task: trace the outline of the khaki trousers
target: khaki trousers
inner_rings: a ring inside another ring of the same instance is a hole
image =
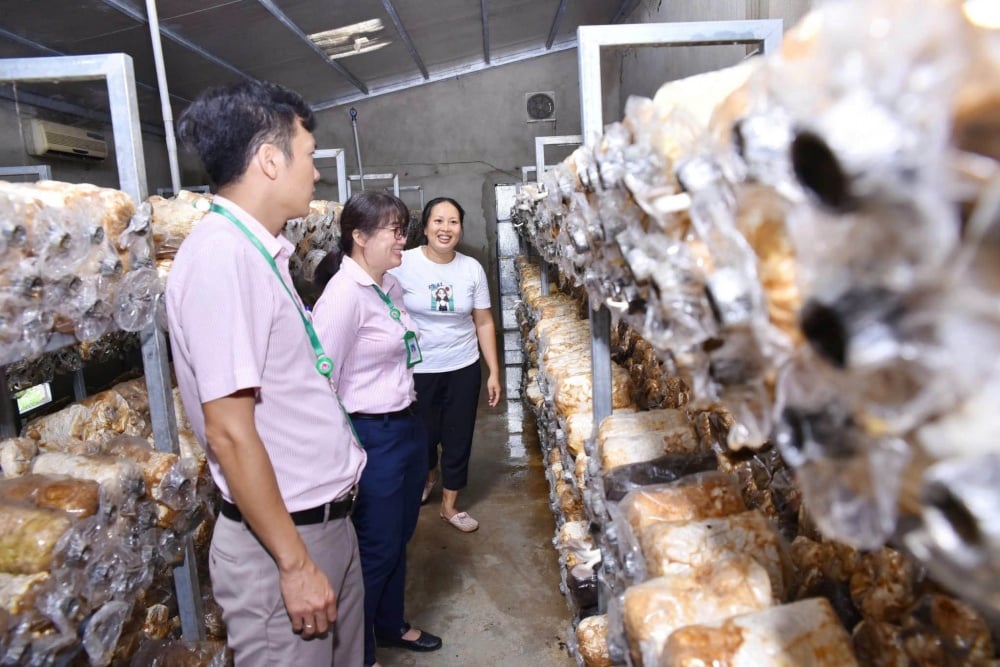
[[[350,519],[331,520],[325,524],[299,526],[298,530],[317,566],[326,573],[337,596],[337,622],[324,636],[306,639],[293,632],[280,592],[277,565],[245,523],[230,520],[220,515],[215,527],[210,552],[210,572],[215,599],[220,604],[227,629],[228,643],[234,654],[236,667],[294,666],[299,667],[359,667],[363,662],[364,589],[356,535]]]

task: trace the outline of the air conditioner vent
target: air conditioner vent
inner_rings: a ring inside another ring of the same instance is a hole
[[[27,150],[29,154],[42,157],[51,155],[70,156],[101,160],[107,158],[108,148],[104,135],[98,132],[32,118],[26,138]]]

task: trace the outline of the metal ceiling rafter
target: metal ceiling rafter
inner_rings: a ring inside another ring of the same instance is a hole
[[[255,80],[255,78],[189,40],[170,28],[160,26],[161,35],[195,53],[205,59],[247,80]],[[145,14],[122,0],[100,0],[105,4],[119,11],[140,23],[149,23]]]
[[[258,0],[258,2],[280,22],[322,58],[329,66],[346,79],[362,92],[367,95],[369,91],[367,86],[357,78],[343,66],[330,57],[318,46],[286,15],[270,0]]]
[[[533,49],[511,53],[495,59],[489,65],[479,60],[475,60],[448,68],[434,71],[428,80],[416,79],[395,82],[379,87],[375,87],[366,95],[348,95],[319,102],[310,106],[315,111],[321,111],[382,95],[402,91],[419,86],[498,67],[577,48],[577,41],[575,36],[564,41],[555,43],[549,51],[540,46]]]
[[[383,5],[398,33],[405,47],[413,60],[419,69],[425,80],[429,79],[429,73],[421,59],[412,40],[394,6],[391,0],[382,0]]]
[[[552,22],[546,43],[546,49],[551,48],[564,14],[568,0],[560,0],[560,2]]]
[[[484,60],[485,64],[490,65],[491,63],[490,51],[489,30],[488,0],[481,0],[481,19],[483,43]]]
[[[1,27],[0,28],[0,36],[41,52],[42,53],[49,56],[65,56],[70,55],[11,32]],[[136,81],[137,87],[152,93],[157,93],[158,89],[151,85]],[[190,103],[191,100],[171,93],[171,97],[176,99],[185,103]]]
[[[627,16],[634,8],[638,1],[639,0],[623,0],[619,8],[610,22],[612,24],[616,24]]]

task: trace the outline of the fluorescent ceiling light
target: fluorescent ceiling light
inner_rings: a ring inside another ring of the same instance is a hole
[[[346,26],[324,31],[309,35],[310,40],[320,48],[332,59],[341,58],[377,50],[390,44],[391,40],[383,36],[384,26],[381,19],[373,19]]]

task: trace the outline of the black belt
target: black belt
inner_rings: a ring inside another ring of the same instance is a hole
[[[377,414],[371,413],[353,412],[349,414],[352,419],[369,420],[389,420],[401,418],[414,415],[412,405],[397,411]]]
[[[294,524],[299,526],[318,524],[330,520],[347,518],[352,514],[355,504],[357,495],[355,487],[346,497],[328,502],[316,507],[289,513]],[[237,506],[223,499],[221,503],[221,514],[231,520],[239,522],[243,520],[242,514]]]

